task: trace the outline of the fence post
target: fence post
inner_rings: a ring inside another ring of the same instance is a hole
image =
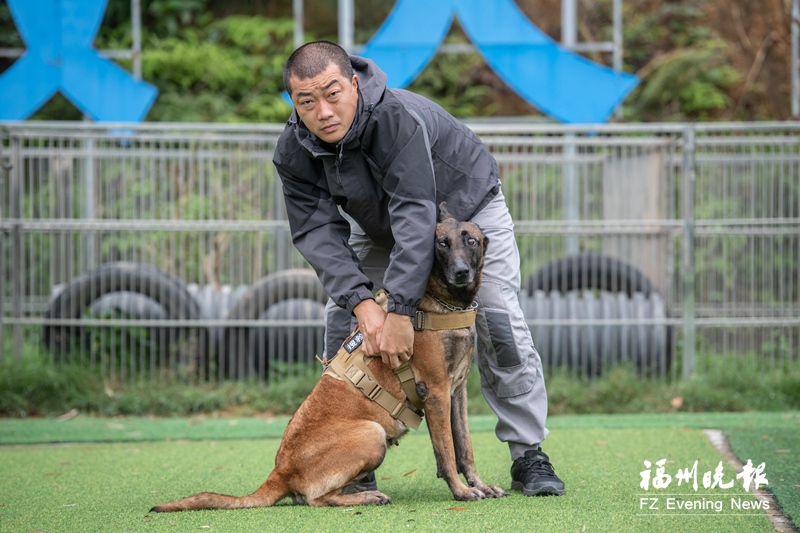
[[[695,153],[696,147],[694,126],[687,126],[684,130],[683,138],[682,181],[683,232],[682,245],[682,281],[683,345],[682,378],[687,379],[694,375],[696,368],[696,328],[695,271],[694,243],[695,231],[695,213],[694,209],[695,195]]]
[[[22,359],[22,330],[20,322],[22,315],[22,238],[20,221],[22,216],[22,208],[21,163],[21,149],[20,145],[21,139],[17,134],[11,137],[12,147],[12,155],[10,179],[10,205],[11,217],[14,221],[12,229],[11,262],[12,310],[14,321],[12,337],[13,341],[13,353],[17,359]]]
[[[0,360],[5,359],[5,330],[4,319],[5,311],[4,307],[5,295],[5,280],[6,276],[5,261],[6,254],[5,243],[5,238],[6,230],[3,226],[3,208],[5,205],[4,200],[5,180],[9,173],[11,168],[11,163],[6,163],[3,159],[3,154],[2,150],[4,146],[5,140],[0,137]],[[3,134],[7,134],[4,130]]]
[[[796,118],[800,117],[800,0],[793,0],[791,23],[791,88],[792,92],[791,99],[791,109],[792,117]]]
[[[95,188],[95,142],[94,133],[90,132],[84,142],[84,148],[85,152],[84,161],[83,174],[85,191],[84,204],[84,218],[90,223],[94,221],[95,217],[95,200],[94,196]],[[88,231],[84,240],[86,265],[90,268],[97,266],[95,254],[95,231]],[[67,258],[70,262],[73,258]]]
[[[568,222],[570,231],[565,238],[565,254],[572,255],[579,253],[579,239],[572,224],[579,220],[579,198],[577,179],[577,165],[576,154],[577,150],[575,133],[571,132],[566,132],[563,137],[564,144],[563,149],[564,160],[563,167],[563,197],[564,217]]]

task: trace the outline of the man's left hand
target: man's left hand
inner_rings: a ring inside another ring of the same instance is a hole
[[[409,360],[413,352],[414,332],[409,316],[389,312],[383,326],[380,344],[380,354],[383,362],[392,368],[396,368]]]

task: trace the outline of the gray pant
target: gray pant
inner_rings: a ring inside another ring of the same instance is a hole
[[[496,434],[500,441],[508,442],[512,459],[522,456],[526,450],[537,447],[548,434],[545,424],[547,413],[547,398],[540,356],[536,350],[519,304],[518,295],[520,288],[520,257],[513,231],[513,222],[501,191],[490,203],[472,218],[489,239],[481,287],[478,294],[478,312],[476,320],[476,355],[484,397],[497,416]],[[351,224],[351,245],[361,261],[362,269],[374,284],[376,291],[383,286],[383,276],[388,265],[391,250],[374,244],[357,225]],[[345,338],[356,325],[355,317],[347,310],[329,301],[326,307],[326,353],[335,354]]]

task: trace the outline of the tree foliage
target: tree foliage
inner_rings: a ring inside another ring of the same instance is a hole
[[[160,87],[161,96],[151,112],[149,119],[172,121],[281,122],[288,116],[290,108],[282,99],[282,64],[291,50],[292,23],[286,20],[273,20],[256,17],[231,16],[212,23],[202,29],[186,28],[179,37],[151,40],[148,49],[143,55],[143,76]]]
[[[283,101],[282,68],[286,57],[291,53],[293,25],[290,19],[270,19],[259,16],[230,16],[220,19],[203,16],[191,18],[193,25],[183,26],[178,22],[190,19],[178,13],[171,23],[165,23],[165,37],[149,31],[146,37],[142,55],[142,77],[159,88],[159,96],[146,119],[158,121],[223,122],[283,122],[291,111],[289,105]],[[119,47],[122,43],[111,43],[113,37],[109,37],[109,44]]]
[[[625,113],[627,118],[635,120],[706,120],[720,117],[735,105],[730,91],[742,80],[742,75],[729,65],[727,59],[732,54],[729,43],[715,36],[712,31],[702,25],[703,12],[696,5],[680,2],[665,2],[651,11],[632,13],[624,30],[628,64],[634,68],[641,79],[640,84],[626,102]]]

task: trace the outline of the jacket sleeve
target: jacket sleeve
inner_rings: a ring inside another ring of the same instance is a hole
[[[318,180],[323,179],[308,161],[298,169],[297,158],[291,166],[284,163],[284,157],[276,150],[274,162],[283,186],[284,196],[293,242],[298,250],[315,270],[325,290],[335,303],[352,311],[362,300],[373,298],[372,284],[362,270],[358,258],[349,244],[350,230],[348,222],[343,218],[328,191],[320,186]],[[299,176],[314,176],[311,180]]]
[[[435,195],[436,191],[430,144],[425,126],[398,102],[394,100],[376,107],[362,139],[362,149],[373,168],[382,188],[388,193],[390,222],[395,243],[390,256],[390,262],[384,277],[384,285],[390,296],[389,311],[412,316],[422,299],[432,267],[434,250],[433,244],[436,222]]]

